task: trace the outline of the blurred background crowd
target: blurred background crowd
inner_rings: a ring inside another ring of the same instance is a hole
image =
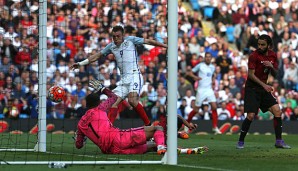
[[[182,0],[178,2],[178,92],[178,113],[186,118],[194,105],[197,83],[188,74],[194,66],[203,61],[205,52],[210,52],[213,57],[213,63],[216,67],[216,80],[214,87],[218,101],[218,109],[219,119],[226,120],[244,120],[243,105],[243,90],[247,74],[247,62],[249,54],[257,48],[257,39],[260,34],[269,34],[275,43],[273,49],[277,54],[279,65],[279,74],[277,78],[268,78],[269,83],[275,87],[274,93],[283,111],[283,120],[297,120],[298,112],[297,102],[298,96],[298,21],[298,2],[293,0]],[[80,67],[78,72],[68,69],[72,64],[82,60],[90,55],[98,52],[112,41],[111,32],[112,27],[119,24],[125,26],[125,34],[167,43],[167,0],[47,0],[47,56],[43,58],[47,61],[47,90],[53,85],[59,85],[66,89],[67,94],[63,103],[56,104],[50,101],[47,102],[47,118],[80,118],[86,112],[86,104],[84,97],[93,91],[88,86],[88,80],[93,79],[102,80],[105,86],[111,89],[115,88],[120,77],[113,55],[109,55],[87,66]],[[0,0],[0,112],[0,118],[38,118],[38,98],[38,35],[38,0]],[[158,115],[166,104],[167,88],[167,49],[145,45],[138,46],[139,64],[145,83],[140,96],[143,105],[152,121],[158,119]],[[209,105],[204,104],[195,119],[207,120],[211,119]],[[263,120],[273,119],[269,112],[265,113],[260,112],[256,119]],[[120,118],[134,117],[131,110],[121,113]],[[107,97],[102,96],[102,101]]]

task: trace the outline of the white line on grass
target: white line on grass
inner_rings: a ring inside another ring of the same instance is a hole
[[[176,165],[179,167],[193,168],[200,169],[212,170],[221,171],[238,171],[236,170],[225,169],[212,167],[199,166],[185,165]]]
[[[189,168],[204,169],[208,170],[225,171],[238,171],[236,170],[224,169],[220,168],[210,167],[200,166],[184,165],[175,165],[179,167]],[[98,158],[100,158],[96,155],[97,156],[92,155],[88,155],[84,154],[85,155],[80,154],[68,153],[52,152],[47,152],[45,153],[51,154],[62,155],[60,154],[65,155],[71,155],[83,157]],[[112,160],[126,161],[129,159],[125,159],[110,157],[109,157],[105,159]]]
[[[68,153],[52,152],[46,152],[46,153],[58,155],[68,155],[82,157],[98,158],[101,158],[111,160],[127,161],[131,160],[129,159],[120,158],[110,157],[103,157],[99,155],[92,155],[80,154]]]

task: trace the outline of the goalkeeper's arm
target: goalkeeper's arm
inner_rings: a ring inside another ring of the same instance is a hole
[[[81,149],[85,144],[87,138],[86,137],[83,132],[79,129],[78,129],[75,134],[74,140],[75,138],[75,144],[77,149]]]

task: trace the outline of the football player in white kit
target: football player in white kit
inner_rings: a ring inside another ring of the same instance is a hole
[[[114,120],[117,116],[118,109],[117,107],[120,102],[127,97],[129,103],[133,108],[140,116],[144,122],[145,125],[151,125],[150,121],[143,107],[139,101],[139,95],[143,85],[143,77],[139,69],[138,62],[138,56],[137,51],[135,45],[146,44],[167,48],[167,45],[153,40],[147,39],[131,36],[124,37],[124,30],[122,26],[115,26],[112,30],[112,34],[113,42],[110,43],[103,49],[98,53],[91,56],[84,60],[74,64],[70,69],[75,69],[83,65],[87,65],[98,60],[100,57],[104,57],[110,53],[114,54],[118,67],[120,71],[121,79],[119,82],[119,84],[113,91],[118,97],[117,101],[113,105],[109,113],[109,119]]]
[[[213,129],[212,129],[215,133],[216,134],[221,134],[221,132],[218,128],[217,126],[218,120],[217,107],[216,98],[214,92],[212,88],[212,85],[214,78],[215,65],[211,64],[212,57],[210,53],[206,52],[204,62],[202,62],[196,65],[192,70],[189,75],[194,78],[194,79],[199,81],[198,84],[195,106],[191,112],[189,113],[187,121],[190,122],[195,114],[197,114],[197,113],[199,109],[202,105],[205,100],[206,100],[210,103],[211,107],[212,115],[212,125]],[[197,76],[193,73],[197,73],[198,76]]]

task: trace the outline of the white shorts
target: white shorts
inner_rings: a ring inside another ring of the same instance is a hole
[[[137,92],[140,96],[140,92],[142,88],[143,84],[143,76],[139,73],[132,73],[131,75],[127,75],[123,77],[122,77],[117,86],[113,91],[115,94],[123,99],[125,99],[130,92]]]
[[[200,106],[198,107],[202,106],[203,102],[206,101],[209,103],[212,102],[216,102],[216,98],[213,90],[211,89],[201,89],[199,90],[198,91],[196,97],[196,106]]]

